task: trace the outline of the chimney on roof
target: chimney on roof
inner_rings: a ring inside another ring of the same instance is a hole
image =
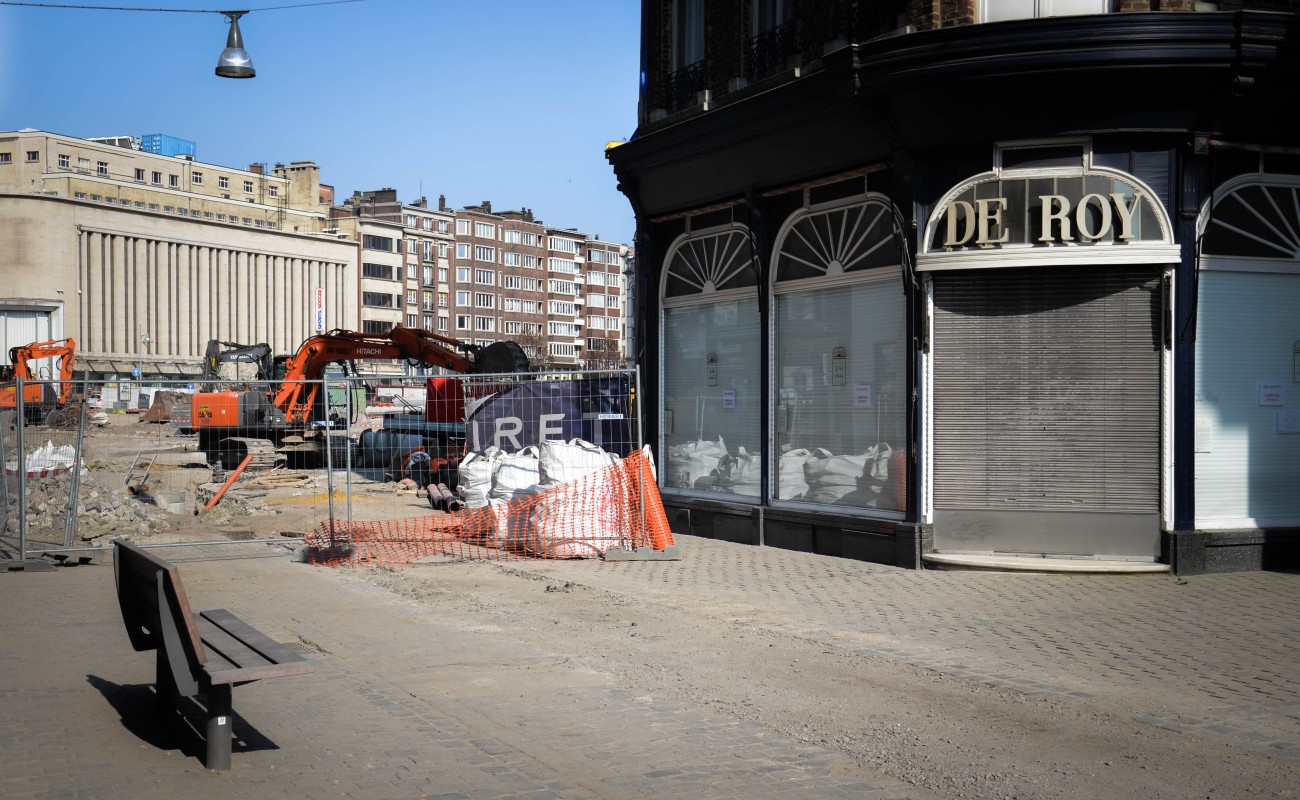
[[[264,173],[264,165],[260,163],[255,163],[250,165],[249,170],[251,172],[254,174],[258,174],[260,175]]]
[[[482,209],[484,213],[490,214],[492,213],[491,204],[490,200],[484,200],[482,203]]]
[[[440,194],[438,200],[438,211],[446,211],[446,199],[445,194]]]

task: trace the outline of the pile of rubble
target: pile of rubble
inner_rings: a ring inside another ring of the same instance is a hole
[[[106,537],[149,535],[170,528],[169,513],[150,502],[148,497],[136,497],[101,486],[90,471],[84,469],[79,479],[77,496],[74,546]],[[55,477],[27,480],[25,493],[28,537],[34,540],[62,544],[73,478],[72,473],[64,473]],[[6,515],[6,533],[17,536],[19,523],[17,495],[12,494],[8,497],[11,513]]]

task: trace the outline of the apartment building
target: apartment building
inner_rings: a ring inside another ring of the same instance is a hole
[[[1300,302],[1300,167],[1294,98],[1300,94],[1300,18],[1295,1],[1065,0],[1050,3],[985,0],[800,0],[644,0],[637,134],[606,153],[638,217],[637,352],[643,370],[646,436],[662,460],[663,497],[674,531],[895,564],[1041,569],[1049,559],[1077,569],[1173,570],[1182,574],[1300,565],[1300,339],[1295,322]],[[724,448],[731,475],[718,481],[700,455]]]
[[[5,291],[0,299],[0,350],[38,340],[72,337],[77,341],[77,371],[95,378],[126,377],[139,370],[147,377],[176,379],[197,374],[207,341],[267,342],[278,352],[290,352],[317,327],[355,328],[358,320],[357,246],[325,230],[333,190],[319,183],[319,169],[309,162],[238,169],[201,162],[188,153],[176,157],[134,149],[132,137],[99,142],[34,130],[0,133],[0,251],[7,255],[0,269]]]

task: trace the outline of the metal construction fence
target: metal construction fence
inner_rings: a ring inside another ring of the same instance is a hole
[[[33,559],[92,559],[119,537],[161,542],[265,542],[304,537],[328,563],[343,563],[338,553],[365,551],[344,542],[377,535],[408,541],[412,553],[428,550],[425,534],[445,543],[451,530],[471,530],[478,545],[499,539],[495,556],[564,557],[599,554],[612,548],[664,547],[672,539],[662,521],[651,455],[642,446],[636,370],[391,378],[338,375],[314,382],[223,381],[220,385],[199,385],[186,381],[79,381],[66,405],[25,403],[20,380],[12,407],[0,406],[0,450],[5,468],[0,483],[0,562],[19,565]],[[529,541],[522,530],[585,530],[579,516],[617,516],[626,530],[600,529],[597,542]],[[532,497],[582,477],[601,500],[572,496],[549,503]],[[484,536],[483,510],[501,516],[514,500],[510,537]],[[590,474],[631,457],[629,464],[601,479]],[[559,456],[558,444],[578,449]],[[574,519],[555,516],[562,505]]]

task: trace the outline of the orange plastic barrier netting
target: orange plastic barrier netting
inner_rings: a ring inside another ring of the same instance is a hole
[[[305,538],[307,561],[328,566],[375,564],[405,566],[432,555],[464,560],[528,558],[593,558],[613,549],[642,549],[663,550],[674,543],[648,456],[638,450],[613,465],[582,478],[509,500],[492,500],[485,506],[454,513],[407,519],[367,521],[326,520]]]

